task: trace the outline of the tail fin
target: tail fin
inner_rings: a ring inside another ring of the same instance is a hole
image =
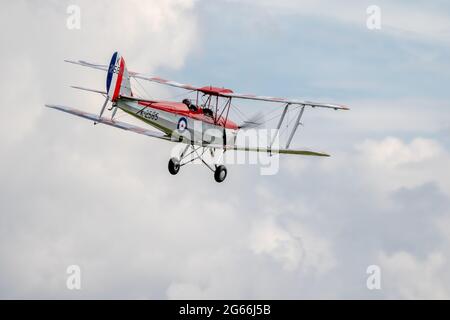
[[[128,71],[126,67],[125,61],[121,55],[117,52],[115,52],[112,57],[108,70],[106,85],[106,90],[110,101],[115,102],[121,95],[128,96],[132,96],[131,86],[130,79]]]

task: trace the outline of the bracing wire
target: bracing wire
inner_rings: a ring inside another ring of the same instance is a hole
[[[134,78],[134,79],[138,85],[142,88],[144,92],[147,96],[147,98],[150,98],[151,96],[147,91],[144,86],[140,83],[141,82],[137,80],[139,79]],[[143,97],[142,94],[141,96]]]

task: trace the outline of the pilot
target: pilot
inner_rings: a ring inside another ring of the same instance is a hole
[[[188,107],[190,111],[196,112],[197,110],[197,106],[194,106],[196,105],[192,103],[190,99],[185,99],[181,102],[183,103]]]
[[[213,117],[214,115],[212,110],[208,108],[204,107],[203,110],[203,114],[207,115],[205,116]]]

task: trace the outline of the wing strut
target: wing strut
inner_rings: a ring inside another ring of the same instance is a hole
[[[281,116],[278,124],[277,127],[276,133],[272,139],[270,146],[270,150],[272,148],[273,144],[274,143],[276,138],[279,134],[279,131],[284,120],[286,114],[290,105],[290,103],[287,103],[285,107]]]
[[[109,100],[108,96],[106,96],[106,99],[102,107],[99,115],[99,119],[101,119],[107,105]],[[98,124],[96,123],[98,122],[94,122],[94,125]]]
[[[298,127],[301,123],[301,121],[300,123],[303,113],[304,113],[305,105],[301,105],[303,106],[301,108],[295,124],[293,129],[292,130],[292,131],[286,145],[286,149],[289,149],[290,144],[295,133]]]

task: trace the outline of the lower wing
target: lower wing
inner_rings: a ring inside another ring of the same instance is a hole
[[[227,145],[225,146],[220,144],[214,145],[216,144],[205,144],[204,147],[220,149],[239,151],[252,152],[262,152],[270,154],[277,154],[275,153],[282,154],[299,155],[312,156],[316,156],[329,157],[330,155],[322,152],[318,152],[304,149],[305,150],[287,149],[280,149],[265,147],[252,147],[232,145]]]
[[[150,130],[143,128],[127,123],[119,121],[112,120],[89,113],[72,108],[66,106],[58,105],[46,105],[46,107],[61,111],[84,118],[90,120],[95,121],[93,122],[104,124],[125,130],[152,137],[171,141],[170,137],[162,133],[155,131]]]
[[[58,105],[46,105],[46,107],[68,113],[74,115],[99,123],[104,124],[151,137],[170,141],[174,141],[171,137],[163,133],[146,129],[124,122],[112,120],[66,106]],[[259,152],[285,154],[315,156],[321,156],[328,157],[329,155],[325,153],[306,150],[284,149],[272,149],[268,147],[250,147],[233,145],[211,144],[206,144],[202,145],[194,143],[202,147],[250,152]]]

